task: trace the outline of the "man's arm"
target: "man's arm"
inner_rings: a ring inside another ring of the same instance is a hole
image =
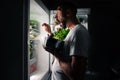
[[[86,70],[87,60],[85,57],[81,56],[72,56],[72,60],[71,63],[64,62],[60,61],[60,65],[65,74],[72,80],[83,80],[84,79],[84,75]]]
[[[83,56],[72,56],[72,60],[71,65],[72,70],[71,73],[72,71],[72,76],[74,80],[83,80],[86,69],[87,62],[87,58]]]

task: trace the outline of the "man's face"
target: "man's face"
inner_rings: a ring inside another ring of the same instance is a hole
[[[61,27],[65,27],[66,25],[66,21],[64,16],[63,18],[62,11],[61,10],[57,10],[56,13],[56,17],[55,15],[56,20],[60,25]]]
[[[59,24],[63,22],[63,20],[62,11],[58,10],[56,12],[56,16],[55,17],[57,21]]]

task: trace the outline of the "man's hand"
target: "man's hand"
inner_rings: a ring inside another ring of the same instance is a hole
[[[50,35],[52,34],[51,29],[49,25],[45,23],[43,23],[42,26],[45,31]]]

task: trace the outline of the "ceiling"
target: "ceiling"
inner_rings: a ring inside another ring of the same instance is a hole
[[[57,6],[58,3],[64,1],[69,1],[73,3],[79,8],[88,8],[93,7],[98,5],[102,5],[105,6],[107,4],[112,3],[112,0],[45,0],[41,0],[47,8],[50,10],[55,10]],[[40,0],[36,0],[36,1],[40,1]],[[116,0],[113,0],[114,1]]]

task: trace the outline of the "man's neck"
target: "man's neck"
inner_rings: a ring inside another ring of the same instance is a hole
[[[70,30],[74,28],[77,24],[79,24],[78,20],[76,19],[78,18],[76,18],[72,20],[68,20],[66,25]]]
[[[68,23],[67,25],[68,29],[72,30],[75,26],[79,24],[80,23],[73,23],[75,24],[71,23]]]

